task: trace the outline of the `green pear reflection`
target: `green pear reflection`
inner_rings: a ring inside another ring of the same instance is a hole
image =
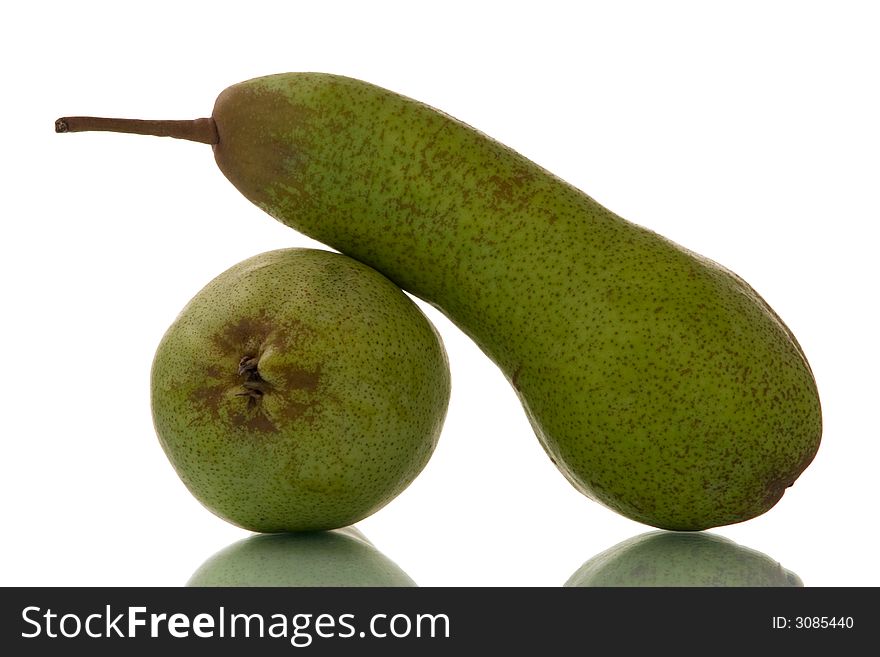
[[[728,539],[713,534],[659,531],[643,534],[624,541],[588,560],[565,583],[565,587],[802,587],[803,583],[797,575],[784,569],[780,564],[762,553],[741,546]]]
[[[188,587],[244,587],[248,586],[305,587],[415,587],[414,581],[394,563],[379,551],[354,527],[343,529],[302,534],[258,534],[232,544],[211,557],[195,572],[187,583]]]

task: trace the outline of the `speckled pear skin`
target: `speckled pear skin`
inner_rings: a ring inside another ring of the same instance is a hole
[[[607,210],[589,196],[486,135],[426,105],[361,81],[327,74],[295,73],[264,77],[234,85],[219,95],[213,113],[220,141],[213,148],[219,168],[246,197],[280,221],[377,269],[404,289],[438,307],[496,362],[518,393],[536,434],[552,460],[579,491],[632,519],[665,529],[696,530],[743,521],[768,511],[813,459],[821,437],[821,413],[816,385],[805,356],[788,328],[751,287],[727,269]]]
[[[187,488],[212,512],[243,528],[264,533],[330,529],[347,526],[377,511],[407,487],[427,463],[437,443],[448,404],[450,381],[446,354],[437,331],[410,298],[378,272],[344,255],[313,249],[281,249],[246,259],[215,278],[188,303],[160,341],[152,366],[151,399],[155,427],[162,447]]]
[[[415,587],[415,583],[400,567],[379,551],[361,535],[347,528],[332,531],[303,533],[259,534],[236,542],[209,558],[193,574],[187,583],[188,587]]]
[[[804,587],[799,577],[766,555],[739,545],[726,538],[707,533],[651,532],[627,540],[595,556],[578,569],[565,584],[566,587]]]

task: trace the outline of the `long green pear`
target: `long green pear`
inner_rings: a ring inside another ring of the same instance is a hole
[[[821,410],[815,381],[802,349],[779,317],[749,285],[727,269],[611,212],[583,192],[481,132],[429,106],[362,81],[330,74],[288,73],[254,79],[229,87],[218,96],[211,118],[180,124],[72,117],[56,122],[56,131],[117,130],[179,136],[212,144],[217,165],[244,195],[279,221],[375,268],[408,291],[441,309],[495,361],[517,392],[535,432],[553,462],[580,492],[633,519],[665,529],[697,530],[746,520],[768,511],[813,459],[821,437]],[[501,454],[494,466],[505,467]]]

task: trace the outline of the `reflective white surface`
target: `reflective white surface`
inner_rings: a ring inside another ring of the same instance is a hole
[[[74,13],[63,3],[34,3],[7,8],[0,48],[3,69],[2,246],[2,472],[3,528],[0,585],[184,585],[206,558],[249,534],[214,517],[189,495],[167,462],[153,433],[149,405],[149,370],[154,348],[176,314],[206,282],[234,263],[268,249],[318,244],[273,221],[243,198],[220,174],[206,145],[126,135],[54,135],[53,120],[68,113],[172,119],[206,116],[224,86],[258,75],[289,70],[320,70],[359,77],[430,103],[506,143],[626,217],[726,265],[749,281],[788,322],[810,359],[822,397],[826,433],[817,458],[775,508],[757,519],[712,531],[780,562],[810,586],[879,585],[877,568],[880,365],[877,250],[880,243],[880,115],[878,10],[869,4],[741,3],[727,11],[690,3],[552,3],[450,3],[422,8],[396,3],[319,3],[284,10],[256,0],[235,11],[159,2],[151,6],[173,8],[174,20],[122,7],[103,12],[87,2]],[[561,586],[591,557],[648,529],[580,496],[558,473],[534,437],[513,391],[492,363],[442,315],[422,304],[444,338],[453,371],[453,396],[441,442],[423,474],[390,505],[357,525],[372,543],[420,586]]]

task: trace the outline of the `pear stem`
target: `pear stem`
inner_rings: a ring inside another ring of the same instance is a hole
[[[55,123],[55,129],[56,133],[95,131],[107,131],[178,138],[213,145],[219,142],[216,125],[213,118],[202,118],[191,120],[146,120],[110,118],[81,116],[59,118]]]

